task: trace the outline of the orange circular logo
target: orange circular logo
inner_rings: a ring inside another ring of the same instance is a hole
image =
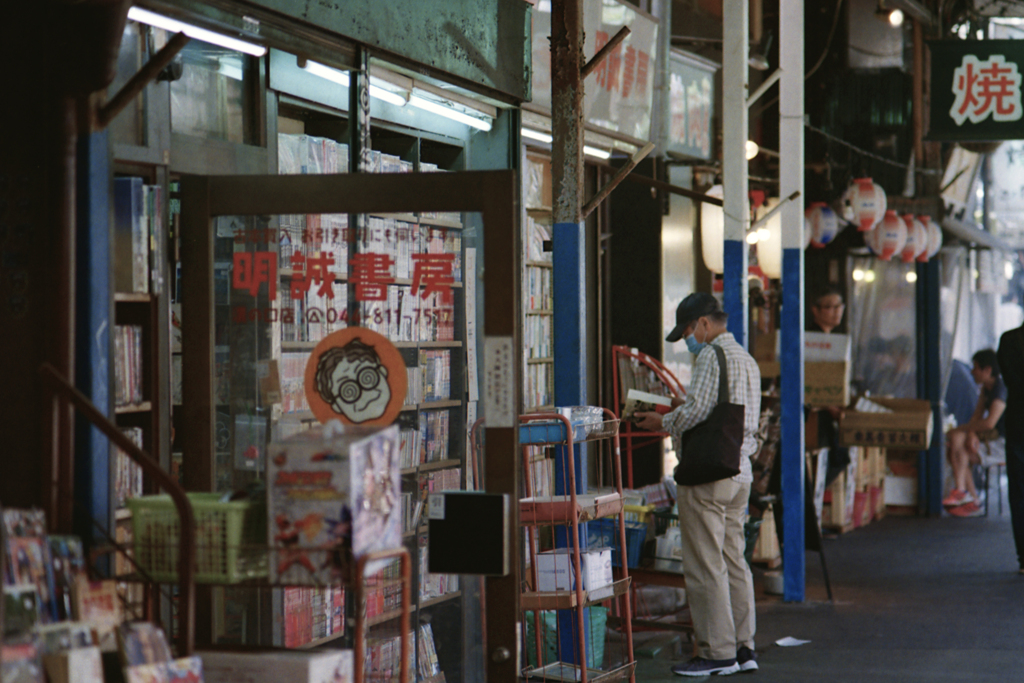
[[[312,412],[322,424],[335,418],[346,424],[369,426],[389,425],[396,419],[404,404],[408,382],[405,364],[398,350],[386,337],[365,328],[353,327],[331,333],[319,342],[307,361],[304,380],[305,394]]]

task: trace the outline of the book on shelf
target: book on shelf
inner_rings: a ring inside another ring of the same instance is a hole
[[[57,621],[65,621],[73,618],[73,594],[75,582],[78,576],[83,576],[86,572],[84,550],[81,540],[77,536],[65,535],[51,535],[46,538],[49,546],[54,591],[55,617]]]
[[[138,325],[116,325],[114,337],[115,357],[115,406],[138,405],[144,400],[142,387],[143,381],[143,353],[142,349],[143,335],[143,328]]]
[[[672,410],[672,402],[670,397],[655,394],[634,389],[629,389],[622,413],[622,419],[637,423],[636,412],[656,412],[660,414],[666,414]]]
[[[115,456],[114,460],[115,474],[114,484],[116,507],[123,508],[127,499],[141,496],[143,492],[143,475],[141,467],[124,452],[115,446]],[[142,427],[122,427],[120,431],[135,445],[142,449],[144,436]]]
[[[150,238],[146,212],[147,206],[143,178],[131,177],[129,178],[115,178],[114,183],[114,285],[115,291],[126,292],[148,293],[150,264],[149,255]]]
[[[417,642],[417,667],[418,673],[421,679],[428,679],[441,673],[438,660],[432,627],[430,623],[420,625]]]
[[[192,656],[173,659],[166,662],[167,678],[168,683],[203,683],[204,679],[202,660],[199,656]]]
[[[354,659],[352,650],[326,650],[251,652],[203,651],[197,654],[202,660],[204,679],[207,683],[327,683],[349,683],[353,681]]]

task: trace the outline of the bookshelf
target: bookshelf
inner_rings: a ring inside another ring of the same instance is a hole
[[[551,179],[550,158],[535,152],[525,154],[524,167],[524,192],[522,275],[524,372],[523,403],[525,412],[549,410],[553,408],[553,269],[551,248]]]
[[[114,178],[113,265],[113,292],[114,327],[112,338],[114,421],[121,431],[135,444],[161,463],[163,414],[167,409],[167,401],[161,390],[161,325],[165,286],[164,242],[166,209],[164,188],[153,169],[144,169],[143,175],[123,173]],[[115,540],[127,547],[132,544],[131,513],[125,506],[126,499],[152,491],[152,484],[143,477],[142,470],[120,449],[112,447],[111,462]],[[136,617],[142,617],[145,599],[142,586],[121,584],[119,591],[127,613]],[[131,572],[129,561],[118,553],[115,563],[116,573]]]

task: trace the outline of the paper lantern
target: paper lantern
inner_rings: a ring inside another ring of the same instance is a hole
[[[887,261],[895,254],[901,251],[906,241],[907,230],[906,225],[894,211],[890,210],[885,212],[883,219],[872,231],[865,236],[865,241],[879,259]]]
[[[782,227],[781,212],[777,212],[764,224],[768,231],[767,239],[759,240],[757,244],[757,252],[758,264],[766,276],[772,279],[780,279],[782,275]],[[779,198],[769,198],[757,212],[758,220],[779,204]]]
[[[852,214],[851,222],[855,223],[860,231],[870,231],[882,220],[887,208],[887,202],[884,190],[869,178],[855,179],[845,196],[849,204]]]
[[[812,230],[809,244],[817,248],[823,248],[834,239],[839,230],[838,218],[834,211],[824,202],[815,202],[806,210],[805,215],[810,221]]]
[[[928,231],[922,223],[911,214],[907,214],[902,217],[907,229],[906,241],[901,252],[901,258],[904,263],[909,263],[915,261],[924,252],[926,252],[928,244]]]
[[[723,207],[704,202],[701,206],[701,231],[702,253],[705,264],[709,271],[720,274],[724,272],[724,212]],[[715,185],[705,193],[712,197],[723,198],[723,186]]]
[[[932,221],[930,216],[922,215],[917,217],[928,233],[927,246],[917,258],[917,260],[922,262],[927,261],[934,257],[938,252],[942,245],[942,231],[938,224]]]

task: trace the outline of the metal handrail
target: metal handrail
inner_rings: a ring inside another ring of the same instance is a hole
[[[132,460],[140,466],[144,474],[169,494],[178,511],[180,528],[178,573],[179,581],[179,656],[189,656],[194,652],[195,642],[194,607],[195,603],[195,591],[194,576],[196,555],[195,540],[195,520],[191,504],[183,488],[149,455],[136,445],[85,396],[72,385],[50,363],[42,363],[39,372],[50,387],[55,409],[59,408],[56,401],[68,401],[87,419]]]

